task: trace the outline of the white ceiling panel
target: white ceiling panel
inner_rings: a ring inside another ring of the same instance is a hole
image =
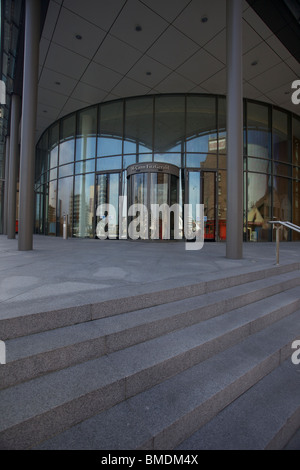
[[[40,41],[39,56],[39,65],[42,66],[43,66],[44,63],[50,46],[50,41],[42,37]]]
[[[105,91],[110,92],[113,87],[122,79],[122,75],[118,73],[99,64],[91,62],[87,69],[82,77],[82,82]]]
[[[56,26],[57,19],[58,19],[61,7],[60,6],[56,1],[50,0],[48,9],[47,14],[47,18],[44,25],[42,33],[42,36],[46,39],[51,40]]]
[[[87,102],[91,104],[100,102],[104,99],[107,94],[107,92],[91,86],[81,82],[79,82],[72,94],[72,98]]]
[[[189,59],[180,67],[176,71],[196,84],[200,85],[210,77],[219,71],[225,66],[223,64],[203,49],[201,49]]]
[[[300,75],[300,63],[292,56],[285,60],[285,62],[289,67],[295,74],[299,79]]]
[[[258,75],[265,72],[270,68],[278,64],[281,60],[279,56],[264,42],[252,49],[247,53],[243,56],[243,70],[244,78],[248,81]],[[256,62],[258,63],[255,65],[251,65]]]
[[[64,8],[62,8],[53,36],[53,42],[87,58],[91,59],[93,57],[106,34],[103,30],[97,27],[75,14]],[[80,41],[76,36],[81,37]]]
[[[178,67],[184,62],[199,49],[199,46],[175,28],[172,26],[170,26],[147,52],[147,55],[164,64],[174,70]]]
[[[285,84],[290,83],[296,78],[294,74],[287,65],[281,62],[260,75],[252,79],[251,82],[253,85],[264,93],[278,88]]]
[[[291,55],[290,53],[283,45],[278,39],[275,35],[273,35],[266,40],[267,43],[277,55],[279,55],[281,59],[285,60],[292,56]]]
[[[173,22],[176,17],[183,11],[185,7],[189,4],[190,0],[141,0],[141,4],[142,3],[147,6],[170,23]]]
[[[261,92],[248,82],[244,82],[243,85],[243,95],[245,98],[254,99],[261,95]]]
[[[39,87],[38,94],[38,103],[55,107],[59,109],[66,101],[67,97],[58,93],[52,92],[54,91],[49,90]]]
[[[102,44],[98,51],[94,56],[93,61],[106,67],[116,71],[125,75],[135,63],[141,58],[143,54],[135,48],[112,36],[108,34]]]
[[[158,62],[147,56],[143,56],[130,71],[127,75],[130,78],[135,80],[140,83],[144,83],[147,87],[153,88],[170,74],[171,70]]]
[[[246,53],[258,45],[263,41],[260,35],[256,33],[254,29],[253,29],[244,19],[242,29],[243,27],[243,51],[244,55]]]
[[[88,59],[52,42],[49,49],[47,57],[45,62],[45,66],[49,69],[56,71],[58,71],[67,76],[75,79],[79,79],[85,70],[89,63]]]
[[[210,41],[204,46],[204,49],[224,64],[226,64],[226,28],[225,28],[219,33]]]
[[[39,85],[41,88],[50,90],[61,94],[67,96],[69,96],[75,87],[77,83],[77,81],[58,72],[48,69],[44,67],[39,81]]]
[[[247,21],[264,40],[273,35],[272,31],[268,28],[268,27],[261,19],[252,8],[249,7],[243,14],[244,19]]]
[[[108,31],[125,4],[127,0],[115,0],[111,1],[105,0],[64,0],[64,7],[74,12],[91,23],[107,31]]]
[[[172,72],[168,77],[155,87],[155,90],[160,93],[174,93],[179,92],[175,90],[181,90],[181,92],[190,92],[194,87],[195,89],[195,83],[176,73],[177,72]]]
[[[226,85],[227,81],[226,72],[226,68],[223,68],[223,69],[219,71],[212,76],[210,76],[208,80],[202,82],[201,85],[211,93],[224,94],[226,93]]]
[[[208,42],[219,32],[226,26],[226,2],[223,0],[192,0],[190,4],[186,8],[180,16],[174,21],[174,25],[181,31],[196,42],[198,44],[202,46]],[[208,21],[204,23],[200,20],[205,16]]]
[[[163,32],[168,27],[168,23],[163,19],[137,0],[128,0],[123,10],[116,20],[110,31],[112,35],[129,44],[139,50],[145,52]],[[138,25],[143,29],[137,33],[136,27]]]
[[[60,117],[62,117],[66,115],[81,109],[85,107],[89,106],[90,103],[74,99],[75,98],[69,98],[65,105],[60,113]]]
[[[124,96],[134,96],[146,94],[150,91],[151,88],[137,82],[127,77],[124,77],[119,84],[112,89],[112,93],[116,95],[121,97]]]
[[[38,133],[53,119],[94,103],[125,97],[154,93],[208,92],[226,94],[226,2],[222,0],[100,0],[50,0],[47,16],[40,44],[38,126]],[[243,92],[245,97],[274,103],[300,114],[300,106],[292,105],[285,89],[290,90],[292,81],[300,77],[300,65],[252,9],[247,2],[243,0]],[[137,24],[141,27],[141,32],[136,31]],[[80,35],[82,40],[76,39],[76,35]],[[202,22],[203,17],[207,18],[207,22]],[[256,66],[250,65],[256,61]]]
[[[43,104],[39,103],[38,102],[37,113],[38,118],[42,117],[42,118],[50,120],[56,120],[59,114],[60,110],[60,109],[47,105],[47,106]]]

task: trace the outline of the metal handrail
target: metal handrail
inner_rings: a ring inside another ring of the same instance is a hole
[[[276,265],[279,265],[279,241],[280,243],[279,234],[279,230],[281,230],[283,226],[284,226],[299,233],[300,233],[300,227],[292,223],[287,221],[282,221],[275,220],[267,222],[270,224],[274,224],[274,228],[276,229]]]

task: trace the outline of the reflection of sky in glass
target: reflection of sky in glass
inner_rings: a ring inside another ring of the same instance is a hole
[[[58,162],[58,147],[55,147],[50,153],[50,169],[56,167]]]
[[[71,140],[67,141],[66,141],[60,144],[59,163],[60,165],[74,161],[74,139]]]
[[[122,140],[119,138],[105,137],[101,137],[99,138],[98,139],[98,156],[102,156],[115,155],[122,154]]]
[[[96,138],[94,137],[88,137],[84,138],[77,138],[76,143],[76,160],[82,160],[92,158],[94,158],[96,153]]]
[[[204,134],[200,136],[196,136],[187,141],[186,146],[187,152],[209,152],[209,142],[212,140],[216,140],[216,134]]]

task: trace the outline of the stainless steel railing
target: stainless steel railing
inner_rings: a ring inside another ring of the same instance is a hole
[[[274,220],[275,221],[270,221],[267,223],[272,224],[273,224],[275,229],[276,229],[276,265],[279,265],[279,242],[280,244],[279,230],[281,230],[283,226],[300,233],[300,227],[290,222],[286,221],[282,221]]]

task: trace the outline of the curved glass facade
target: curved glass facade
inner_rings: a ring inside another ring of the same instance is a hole
[[[226,127],[226,101],[223,96],[207,95],[181,95],[157,95],[123,99],[92,106],[62,118],[45,131],[37,145],[35,193],[36,201],[35,233],[62,237],[64,215],[68,215],[70,237],[94,238],[101,214],[97,214],[97,208],[102,202],[118,205],[119,196],[137,197],[180,203],[204,203],[205,227],[205,240],[226,240],[226,168],[227,164]],[[300,226],[299,200],[300,196],[300,164],[299,160],[300,126],[299,118],[284,110],[259,102],[244,100],[244,241],[272,241],[272,229],[267,222],[273,218],[291,221]],[[151,164],[154,171],[133,176],[127,175],[127,168],[135,164]],[[178,176],[168,177],[158,169],[159,164],[172,165],[178,168]],[[280,233],[283,240],[298,240],[299,236],[284,230]],[[111,230],[112,238],[117,238],[121,227],[116,226]],[[118,225],[122,219],[118,213]]]

